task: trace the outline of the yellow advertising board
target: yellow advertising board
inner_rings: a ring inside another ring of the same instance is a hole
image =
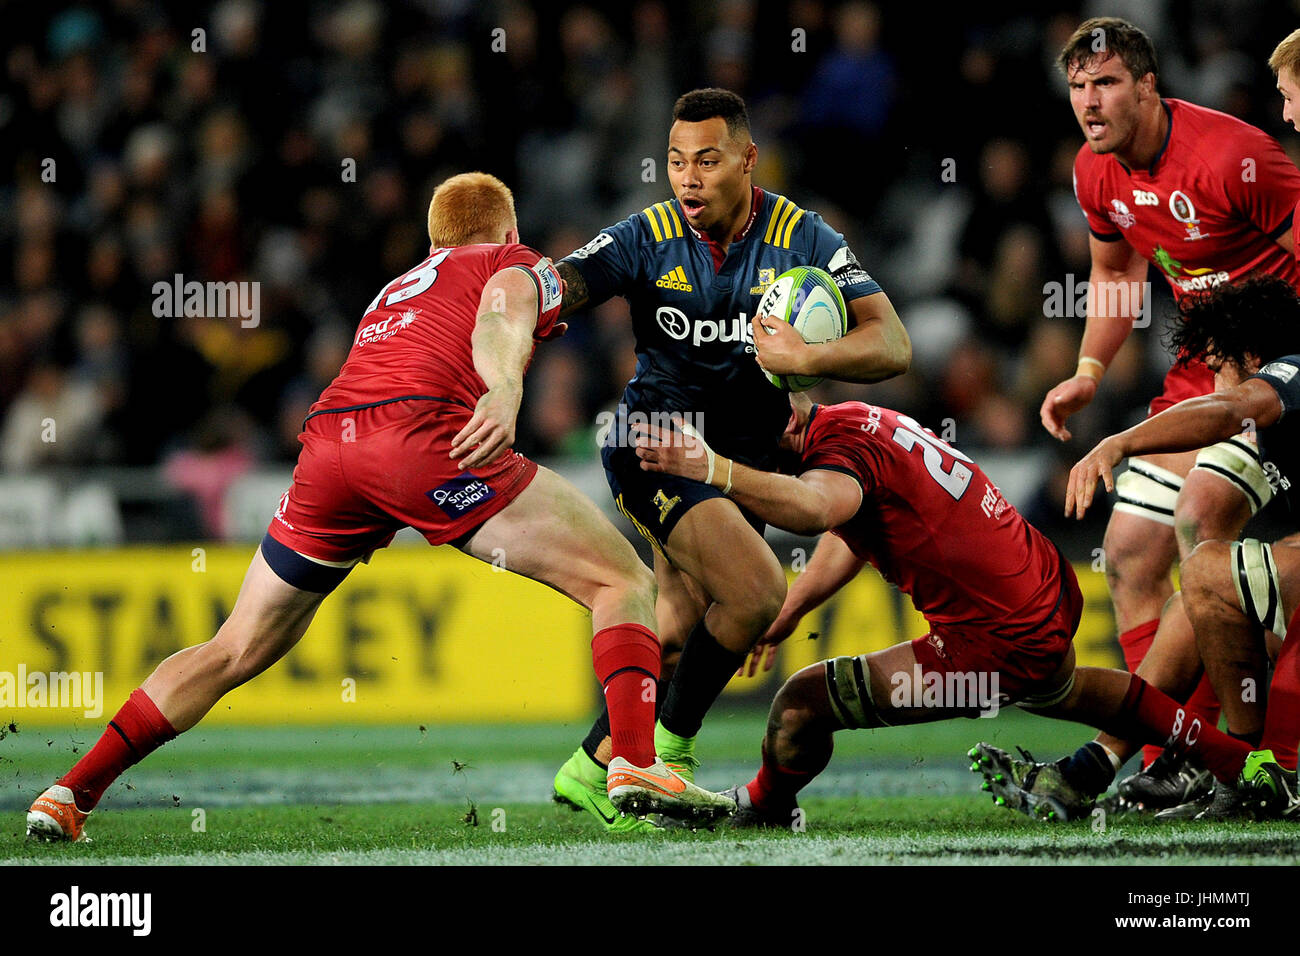
[[[221,701],[208,717],[209,721],[255,723],[538,721],[578,717],[590,711],[596,684],[591,668],[589,615],[566,598],[538,584],[449,550],[392,548],[357,570],[323,603],[305,637],[283,661]],[[0,671],[14,673],[21,664],[28,674],[80,672],[103,673],[106,719],[164,656],[212,637],[232,607],[253,549],[208,547],[0,555]],[[7,707],[0,686],[0,718],[15,712],[19,723],[64,722],[83,708]]]
[[[582,720],[593,713],[599,693],[590,663],[590,618],[581,608],[548,588],[446,549],[390,548],[356,570],[323,604],[303,640],[282,662],[221,701],[206,720],[215,723],[366,723]],[[210,638],[231,610],[252,551],[246,547],[173,547],[0,555],[0,721],[39,726],[89,721],[100,726],[164,656]],[[766,702],[784,677],[823,657],[868,652],[927,633],[924,622],[904,598],[868,569],[805,622],[780,654],[775,672],[732,682],[727,696]],[[1080,663],[1120,666],[1103,576],[1078,569],[1087,604],[1076,644]]]

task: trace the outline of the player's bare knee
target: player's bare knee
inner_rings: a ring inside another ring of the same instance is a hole
[[[1203,481],[1188,481],[1178,498],[1174,518],[1174,527],[1181,555],[1188,556],[1202,541],[1235,538],[1244,519],[1249,517],[1249,511],[1239,517],[1238,513],[1244,507],[1238,493],[1225,483],[1209,484]]]
[[[1150,527],[1146,528],[1147,534],[1138,533],[1144,528],[1136,528],[1126,523],[1118,527],[1113,524],[1108,528],[1103,543],[1106,575],[1113,594],[1120,591],[1148,592],[1168,577],[1171,563],[1170,557],[1159,549],[1150,548]]]
[[[1180,553],[1185,556],[1189,555],[1196,546],[1202,540],[1202,514],[1190,507],[1188,510],[1176,512],[1174,525]]]
[[[787,588],[784,573],[773,560],[771,569],[762,566],[747,568],[743,581],[727,601],[729,612],[757,636],[762,634],[777,618],[785,601]]]
[[[769,711],[767,730],[769,745],[787,746],[796,742],[800,734],[812,727],[826,708],[818,705],[818,697],[825,698],[825,666],[823,662],[805,668],[788,679],[778,692]]]
[[[643,603],[652,608],[655,606],[658,590],[653,572],[638,559],[618,570],[614,577],[612,586],[629,599]]]
[[[653,574],[633,553],[631,560],[615,565],[607,565],[600,568],[598,578],[587,593],[575,590],[574,597],[591,611],[617,609],[617,614],[640,619],[653,619],[658,587]]]
[[[1229,542],[1213,540],[1199,543],[1182,563],[1180,571],[1181,592],[1185,600],[1199,606],[1207,600],[1224,600],[1232,594]]]

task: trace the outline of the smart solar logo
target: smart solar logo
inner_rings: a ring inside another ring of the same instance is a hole
[[[0,711],[21,708],[46,708],[81,709],[85,718],[99,718],[103,712],[104,672],[27,672],[25,664],[20,664],[16,672],[0,671]]]
[[[459,476],[428,492],[426,494],[444,513],[453,518],[461,516],[495,497],[495,491],[482,480],[469,476]]]
[[[215,318],[239,317],[241,328],[256,328],[260,321],[260,283],[255,281],[235,282],[212,282],[184,281],[182,274],[176,273],[172,282],[158,281],[152,287],[154,298],[152,308],[153,315],[158,318],[202,317]]]
[[[51,899],[50,925],[54,927],[76,928],[81,927],[127,927],[132,929],[132,934],[137,937],[148,936],[151,931],[151,915],[152,905],[151,892],[122,893],[82,893],[78,885],[72,885],[69,892],[52,894]]]

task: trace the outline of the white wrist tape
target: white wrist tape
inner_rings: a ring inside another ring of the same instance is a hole
[[[714,477],[716,465],[716,456],[714,452],[705,441],[698,431],[688,424],[681,422],[680,427],[683,434],[696,440],[707,459],[707,472],[704,482],[711,485]]]

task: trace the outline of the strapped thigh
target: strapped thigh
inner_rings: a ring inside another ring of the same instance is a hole
[[[1249,502],[1252,515],[1258,512],[1273,496],[1273,492],[1262,467],[1259,450],[1255,445],[1242,436],[1235,436],[1230,439],[1202,449],[1197,456],[1194,469],[1209,472],[1227,481],[1243,493]]]
[[[1128,469],[1116,479],[1114,510],[1136,515],[1172,527],[1174,523],[1174,512],[1175,504],[1184,479],[1173,472],[1139,459],[1132,459]]]

